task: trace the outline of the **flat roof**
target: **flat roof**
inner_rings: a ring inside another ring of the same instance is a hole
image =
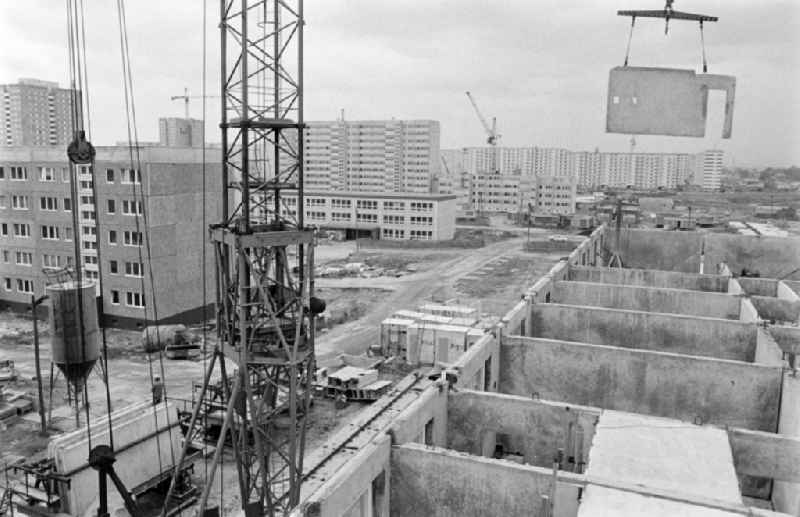
[[[365,192],[333,191],[305,190],[303,195],[307,198],[312,197],[359,198],[395,199],[400,200],[404,199],[430,201],[446,201],[458,199],[455,194],[436,194],[408,192]],[[282,192],[289,195],[296,194],[296,190],[287,189]]]

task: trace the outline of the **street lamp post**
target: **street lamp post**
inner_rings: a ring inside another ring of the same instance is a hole
[[[40,353],[38,329],[38,319],[36,315],[36,308],[49,297],[45,295],[37,299],[35,295],[31,295],[31,308],[33,320],[35,365],[37,381],[39,409],[41,424],[41,429],[40,434],[47,435],[47,425],[45,415],[44,401],[40,365]]]

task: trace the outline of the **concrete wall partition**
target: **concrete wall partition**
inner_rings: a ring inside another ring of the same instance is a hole
[[[395,443],[417,442],[426,445],[445,446],[447,439],[447,386],[442,382],[438,382],[434,385],[426,388],[419,398],[397,416],[392,425],[390,432]]]
[[[549,468],[558,449],[565,450],[565,468],[577,472],[583,471],[588,458],[597,419],[601,413],[599,409],[496,393],[476,392],[467,390],[451,393],[448,398],[448,411],[447,448],[480,456],[491,457],[500,436],[504,437],[504,451],[521,454],[526,464]]]
[[[795,281],[787,280],[782,280],[781,282],[782,284],[790,289],[796,294],[800,296],[800,280],[793,280]]]
[[[727,319],[738,319],[740,311],[740,298],[731,295],[720,293],[668,288],[659,288],[571,281],[561,281],[556,282],[552,302],[563,304],[582,305],[662,313],[668,313]]]
[[[532,336],[537,337],[629,348],[677,353],[751,362],[754,358],[756,343],[756,327],[753,323],[710,318],[697,318],[691,316],[554,304],[534,304],[531,311],[533,329]]]
[[[796,372],[785,372],[783,378],[783,387],[781,395],[781,406],[778,427],[778,432],[783,435],[800,440],[800,374]],[[775,481],[773,488],[772,500],[776,510],[793,515],[800,515],[800,480],[794,479],[794,481]],[[789,456],[795,456],[794,468],[797,469],[800,461],[797,457],[800,452],[795,444],[794,453]]]
[[[725,263],[734,275],[739,275],[742,269],[757,271],[764,277],[777,278],[786,273],[787,264],[793,264],[800,255],[800,239],[779,237],[749,236],[730,234],[694,232],[681,232],[626,229],[621,231],[619,249],[616,249],[613,237],[608,240],[609,247],[621,255],[625,267],[638,268],[648,268],[695,273],[700,272],[701,257],[704,257],[704,272],[714,272],[718,264]],[[791,274],[788,278],[792,280],[800,280],[800,271]]]
[[[500,370],[499,340],[491,334],[485,334],[474,344],[452,365],[452,370],[457,374],[457,387],[482,391],[496,391],[499,382]]]
[[[747,295],[754,295],[772,297],[777,296],[777,280],[768,278],[746,277],[739,277],[735,279],[741,286],[744,291]]]
[[[307,500],[290,515],[294,517],[351,516],[366,517],[377,515],[389,515],[390,470],[389,472],[391,443],[389,436],[383,435],[360,449],[348,463],[323,485],[322,489]]]
[[[543,399],[671,418],[774,432],[777,427],[781,384],[781,368],[737,362],[665,353],[524,337],[506,338],[501,347],[501,366],[504,373],[501,379],[500,392],[529,398],[534,392]]]
[[[393,447],[391,453],[391,495],[390,516],[395,517],[439,516],[444,517],[483,517],[493,515],[528,517],[542,515],[547,501],[542,496],[555,497],[555,517],[574,517],[577,512],[578,497],[584,481],[582,477],[574,475],[574,483],[569,474],[563,473],[556,481],[549,470],[511,462],[471,456],[449,450],[424,448],[414,443]]]
[[[800,321],[800,301],[792,301],[781,299],[776,297],[750,296],[750,299],[757,311],[761,319],[768,321],[794,323]]]
[[[728,289],[729,277],[722,275],[689,273],[651,269],[621,268],[591,267],[570,266],[568,274],[568,280],[611,284],[618,284],[649,287],[683,289],[726,293]]]

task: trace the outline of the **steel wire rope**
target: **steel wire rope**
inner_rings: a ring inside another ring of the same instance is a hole
[[[77,12],[74,8],[73,0],[66,1],[70,84],[71,88],[70,97],[73,137],[77,139],[79,134],[83,129],[83,112],[80,91],[81,93],[80,50],[77,23]],[[86,356],[86,337],[84,321],[84,311],[82,287],[82,265],[80,247],[80,226],[77,213],[78,203],[78,167],[70,160],[69,167],[70,175],[70,196],[72,204],[72,224],[76,279],[77,320],[81,341],[81,359],[85,364]],[[86,419],[87,445],[92,450],[92,440],[89,416],[87,378],[83,378],[83,394]],[[79,403],[78,386],[75,385],[75,403],[76,425],[79,424],[79,416],[80,412]],[[78,88],[76,91],[76,75],[78,79]],[[69,378],[67,383],[69,389]]]
[[[123,80],[130,161],[131,168],[127,171],[132,188],[133,202],[132,208],[135,218],[136,235],[132,235],[130,240],[137,248],[138,252],[141,293],[141,299],[145,324],[147,324],[147,306],[145,293],[146,287],[144,277],[142,247],[143,236],[147,235],[147,246],[153,305],[153,318],[155,323],[157,343],[160,349],[160,334],[157,326],[158,321],[156,299],[154,284],[152,277],[152,267],[149,243],[149,233],[147,229],[146,211],[144,207],[144,192],[141,183],[141,163],[139,151],[138,132],[136,128],[135,107],[133,96],[133,84],[130,66],[130,59],[127,34],[127,25],[124,7],[124,0],[117,0],[117,8]],[[153,408],[153,415],[155,426],[155,435],[158,454],[159,472],[163,472],[163,464],[161,454],[160,432],[158,422],[157,406],[154,399]],[[148,363],[151,388],[155,394],[155,388],[150,341],[150,332],[145,328],[145,345],[148,352]],[[168,409],[165,413],[167,425],[166,429],[169,433],[171,428]],[[136,187],[137,182],[140,186],[140,193],[141,201],[137,200]],[[142,230],[139,211],[144,217],[144,233]],[[165,376],[164,378],[162,392],[166,403]],[[174,451],[170,440],[170,452],[174,465]],[[162,360],[162,376],[164,376]],[[126,171],[123,170],[123,180]]]

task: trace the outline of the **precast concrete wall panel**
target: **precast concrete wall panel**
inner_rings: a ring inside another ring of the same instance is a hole
[[[668,313],[726,319],[738,319],[740,311],[740,299],[727,294],[678,289],[604,284],[585,282],[564,281],[555,283],[553,303],[591,306],[662,313]]]
[[[755,324],[736,321],[711,318],[700,318],[682,315],[653,313],[592,307],[552,304],[535,304],[532,309],[533,336],[537,337],[602,345],[694,355],[750,362],[754,360],[757,337]]]
[[[507,339],[501,347],[501,376],[500,392],[526,397],[536,394],[543,399],[671,418],[774,432],[777,427],[781,385],[781,368],[698,357],[542,339],[517,337]]]
[[[611,284],[617,284],[658,288],[670,288],[724,293],[728,291],[729,277],[722,275],[706,275],[650,269],[592,267],[570,266],[567,280]]]

